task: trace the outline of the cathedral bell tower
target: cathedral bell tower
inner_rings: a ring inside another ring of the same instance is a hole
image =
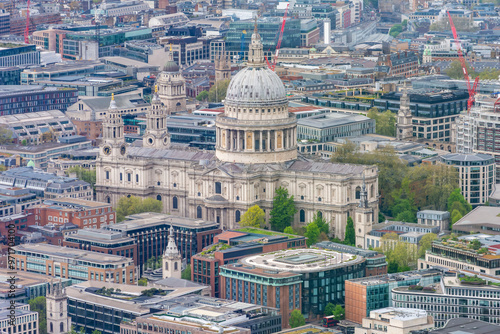
[[[68,333],[71,329],[71,319],[68,315],[67,310],[68,304],[67,300],[67,296],[62,285],[61,281],[54,285],[51,280],[48,289],[49,289],[46,295],[47,334],[64,334]]]
[[[181,261],[182,259],[175,242],[174,235],[173,227],[171,226],[169,230],[168,241],[167,247],[164,253],[162,260],[162,274],[163,279],[167,278],[172,277],[180,279],[181,277]]]
[[[126,154],[126,147],[124,139],[124,126],[122,117],[119,111],[113,94],[107,114],[103,122],[102,138],[103,136],[100,152],[101,156],[106,157],[115,158],[123,156]]]
[[[148,111],[147,116],[147,126],[143,141],[143,146],[146,147],[158,148],[158,149],[170,147],[170,136],[167,129],[167,111],[160,99],[158,95],[158,86],[155,86],[155,92],[152,99],[151,106]]]
[[[230,80],[231,78],[231,63],[225,50],[222,50],[222,53],[218,54],[218,56],[215,60],[215,83],[218,83],[225,80]]]
[[[157,83],[159,91],[159,97],[170,113],[181,112],[186,111],[186,86],[184,77],[183,77],[178,64],[173,59],[173,53],[171,48],[168,58],[169,58],[163,69],[159,74],[157,79]]]
[[[364,248],[365,237],[372,229],[373,222],[374,218],[374,210],[368,206],[368,193],[366,189],[365,177],[363,172],[363,183],[362,188],[360,194],[360,202],[358,206],[355,210],[355,226],[356,246],[359,247]]]
[[[397,115],[397,129],[396,138],[399,140],[413,140],[413,133],[412,114],[410,108],[410,100],[408,95],[406,82],[405,82],[402,95],[400,101],[400,108]]]

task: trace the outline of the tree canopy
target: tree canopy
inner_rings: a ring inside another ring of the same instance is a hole
[[[388,110],[381,112],[375,107],[368,110],[367,117],[376,120],[376,133],[380,135],[395,137],[396,133],[396,116],[392,111]]]
[[[205,91],[201,91],[196,97],[196,100],[201,101],[205,101],[207,100],[209,96],[209,92],[204,90]]]
[[[315,222],[312,222],[307,225],[306,230],[305,237],[306,235],[307,239],[306,243],[308,247],[318,242],[318,240],[320,233],[321,233],[319,228]]]
[[[86,169],[80,166],[70,167],[66,172],[66,174],[69,175],[74,173],[78,179],[89,183],[92,187],[93,188],[95,187],[96,179],[96,170],[94,169]]]
[[[46,310],[46,299],[44,296],[40,296],[35,298],[28,301],[29,307],[30,305],[30,310],[33,311],[38,312],[39,326],[39,333],[42,334],[47,334],[47,324],[46,319],[47,321]]]
[[[220,102],[225,99],[226,94],[228,86],[229,86],[230,80],[223,80],[213,85],[210,89],[208,93],[208,100],[211,102]]]
[[[352,217],[348,217],[346,226],[345,233],[344,243],[348,245],[355,246],[355,241],[356,243],[355,236],[355,230],[354,223]]]
[[[498,80],[500,75],[500,70],[492,68],[486,68],[479,72],[475,71],[467,62],[466,67],[472,82],[477,76],[481,80]],[[462,67],[461,64],[458,60],[451,62],[449,67],[444,71],[450,78],[463,80],[464,78]]]
[[[186,270],[183,270],[181,274],[181,278],[187,280],[191,280],[191,267],[189,263],[188,263],[185,269]]]
[[[289,196],[288,189],[281,187],[276,189],[275,195],[273,201],[273,207],[270,214],[271,217],[269,222],[271,226],[272,230],[276,231],[283,232],[286,227],[290,226],[294,216],[296,214],[297,210],[294,203],[294,196]]]
[[[418,254],[419,258],[424,258],[425,256],[426,251],[430,249],[433,241],[437,239],[437,235],[433,233],[428,233],[423,236],[419,242]]]
[[[305,319],[300,310],[296,309],[294,309],[291,313],[290,317],[289,322],[290,327],[293,328],[299,327],[305,325]]]
[[[119,201],[116,209],[117,217],[117,222],[120,222],[124,220],[126,216],[146,212],[155,212],[162,213],[162,202],[158,200],[151,198],[142,199],[138,197],[134,196],[129,197],[122,197]]]
[[[265,224],[265,214],[264,212],[258,205],[254,205],[247,210],[242,217],[239,223],[240,226],[245,226],[259,228],[264,228]]]

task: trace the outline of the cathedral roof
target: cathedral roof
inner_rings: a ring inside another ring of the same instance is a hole
[[[179,69],[179,65],[175,62],[176,61],[170,60],[164,65],[163,70],[163,71],[168,72],[178,72],[180,68]]]

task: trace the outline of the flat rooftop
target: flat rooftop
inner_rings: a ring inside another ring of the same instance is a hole
[[[354,123],[368,121],[371,119],[362,115],[342,113],[326,113],[320,115],[298,119],[297,124],[301,126],[313,127],[322,129]]]
[[[453,230],[457,229],[463,231],[471,231],[481,229],[484,227],[491,227],[498,228],[500,225],[500,207],[486,206],[478,206],[454,224],[453,225]],[[487,231],[490,233],[495,231]]]
[[[378,309],[370,312],[376,314],[385,316],[386,318],[398,320],[403,321],[407,321],[427,317],[427,312],[424,310],[412,308],[404,308],[388,307],[386,308]]]
[[[352,279],[348,280],[348,281],[367,286],[383,284],[388,284],[386,283],[412,279],[416,279],[425,276],[441,275],[444,271],[437,269],[426,269],[422,270],[409,271],[400,273],[388,274],[376,276],[367,277]]]
[[[216,222],[212,222],[199,219],[189,218],[159,213],[147,212],[149,213],[144,213],[127,216],[124,222],[110,226],[109,229],[119,231],[131,231],[151,227],[161,224],[167,224],[179,227],[184,227],[190,229],[197,228],[216,227],[220,226]]]
[[[494,324],[478,320],[466,318],[456,318],[448,320],[448,321],[443,328],[435,329],[432,332],[432,334],[496,334],[500,332],[499,326]]]
[[[262,269],[274,271],[286,271],[296,273],[302,273],[322,271],[331,269],[349,264],[359,263],[365,258],[346,253],[342,253],[331,250],[319,249],[292,249],[250,256],[244,258],[240,260],[241,265],[254,266]]]
[[[123,235],[123,232],[115,231],[104,229],[99,229],[90,228],[86,229],[78,229],[73,233],[65,235],[65,241],[68,239],[74,239],[84,241],[104,243],[113,244],[123,242],[129,242],[133,243],[134,239],[130,237]]]
[[[60,198],[56,199],[44,200],[43,204],[54,207],[58,207],[62,209],[77,209],[75,210],[82,209],[82,210],[89,209],[94,209],[98,208],[111,207],[111,204],[101,202],[84,200],[75,198]]]
[[[132,259],[121,256],[108,254],[104,254],[96,252],[65,247],[39,243],[37,244],[23,244],[13,247],[17,253],[20,252],[25,252],[42,254],[63,260],[71,259],[103,264],[105,263],[110,264],[120,264],[124,262],[131,262]]]

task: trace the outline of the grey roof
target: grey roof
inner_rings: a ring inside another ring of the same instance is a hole
[[[438,329],[432,331],[432,334],[495,334],[500,333],[500,326],[499,326],[482,321],[473,319],[465,318],[456,318],[454,319],[450,319],[443,328]]]
[[[317,128],[322,129],[327,128],[360,122],[370,121],[370,118],[362,115],[351,114],[343,113],[328,113],[299,119],[297,123],[300,126],[305,126]]]
[[[341,164],[326,162],[300,161],[296,160],[292,164],[288,169],[289,170],[299,172],[325,173],[329,174],[333,173],[338,174],[360,174],[364,171],[365,167],[364,165]]]
[[[482,161],[491,160],[494,158],[490,155],[486,154],[475,153],[477,154],[467,154],[453,153],[452,153],[444,155],[440,157],[445,160],[462,161]]]
[[[203,285],[198,284],[194,282],[188,280],[175,278],[174,277],[170,277],[165,279],[159,280],[154,282],[155,285],[161,285],[167,287],[179,288],[184,287],[203,287]]]
[[[114,98],[118,109],[122,109],[142,107],[146,107],[150,105],[138,94],[124,94],[122,95],[116,95]],[[93,97],[91,98],[85,98],[81,100],[91,108],[91,109],[95,111],[106,110],[110,107],[111,97]]]

